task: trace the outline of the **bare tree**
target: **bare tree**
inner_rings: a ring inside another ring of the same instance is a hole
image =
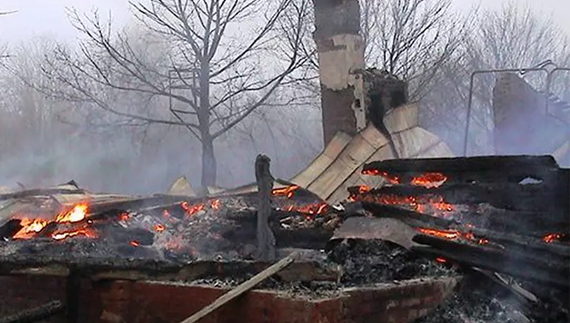
[[[439,70],[448,62],[456,58],[455,54],[460,47],[470,26],[470,20],[452,12],[451,0],[361,0],[361,11],[362,33],[366,46],[366,60],[368,65],[384,69],[390,73],[398,76],[410,83],[410,98],[419,99],[426,95],[436,82]]]
[[[305,63],[306,59],[299,50],[304,31],[303,18],[308,1],[299,3],[287,0],[270,3],[262,0],[152,0],[147,4],[131,2],[135,15],[150,37],[145,40],[156,41],[165,55],[157,58],[153,54],[135,47],[136,39],[129,38],[126,32],[113,33],[110,26],[105,26],[97,14],[86,18],[73,10],[70,15],[75,28],[85,36],[78,54],[61,46],[56,53],[56,58],[43,64],[46,74],[61,83],[51,89],[53,95],[70,100],[90,102],[100,108],[125,118],[142,122],[183,126],[202,143],[202,186],[210,186],[216,183],[216,160],[214,150],[214,140],[232,128],[265,103],[286,80],[290,74]],[[127,111],[105,96],[109,91],[134,92],[146,95],[155,104],[150,104],[148,110]],[[285,30],[290,34],[290,43],[284,44],[275,41],[275,35]],[[157,111],[151,107],[167,105],[164,99],[171,100],[170,116],[161,109]],[[186,89],[174,92],[172,85]]]

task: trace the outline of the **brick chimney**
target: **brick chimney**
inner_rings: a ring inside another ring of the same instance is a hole
[[[529,154],[551,154],[568,140],[569,126],[561,119],[546,112],[546,96],[537,91],[517,74],[502,74],[497,78],[493,93],[494,127],[493,131],[495,154],[500,155]]]
[[[315,22],[315,30],[313,37],[317,45],[319,65],[324,142],[326,146],[339,130],[351,135],[366,127],[365,99],[363,81],[361,74],[365,67],[364,58],[364,43],[360,33],[360,8],[358,0],[314,0]]]

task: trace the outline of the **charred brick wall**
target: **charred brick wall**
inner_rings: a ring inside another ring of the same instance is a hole
[[[442,281],[422,280],[407,284],[403,282],[378,288],[353,288],[329,295],[320,295],[292,296],[286,291],[251,291],[230,302],[199,322],[203,323],[366,323],[374,321],[379,323],[408,322],[428,312],[443,301],[452,291],[458,282],[455,278]],[[81,286],[79,323],[175,323],[180,322],[203,308],[228,291],[228,289],[185,285],[172,283],[167,284],[129,281],[104,281],[92,282],[84,281]],[[65,278],[33,277],[19,276],[17,277],[1,277],[0,282],[4,288],[0,302],[0,315],[9,315],[56,299],[65,300]],[[67,322],[63,314],[46,322],[52,323]]]

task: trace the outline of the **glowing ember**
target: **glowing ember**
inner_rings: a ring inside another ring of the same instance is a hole
[[[214,199],[216,200],[211,200],[210,202],[210,206],[211,208],[216,210],[220,208],[220,204],[221,204],[219,199]]]
[[[121,219],[119,220],[126,221],[130,219],[130,215],[127,213],[121,213],[119,217]]]
[[[315,204],[311,204],[303,206],[290,205],[285,208],[283,208],[287,211],[292,212],[296,212],[305,214],[310,215],[317,215],[326,212],[328,204],[324,203],[313,203]]]
[[[452,204],[448,203],[440,196],[423,196],[421,197],[409,196],[387,195],[385,194],[378,196],[371,194],[364,194],[366,195],[358,197],[363,201],[370,202],[376,202],[387,205],[402,205],[410,207],[417,212],[426,214],[430,213],[428,207],[437,211],[452,212],[456,209]]]
[[[286,196],[287,198],[291,198],[293,197],[296,190],[300,188],[299,187],[298,185],[292,185],[284,188],[274,189],[272,191],[272,195],[277,196]]]
[[[130,242],[130,245],[136,247],[140,246],[140,242],[139,242],[135,240],[134,240]]]
[[[154,230],[158,232],[163,232],[165,230],[165,226],[161,224],[158,224],[154,226]]]
[[[440,186],[446,182],[447,178],[446,176],[440,173],[427,173],[417,177],[412,178],[411,185],[418,186],[422,186],[428,188],[436,188]]]
[[[85,219],[88,209],[88,208],[87,204],[79,204],[75,206],[68,212],[58,214],[55,219],[55,222],[60,223],[68,223],[66,222],[72,223],[81,221]]]
[[[443,263],[447,263],[447,260],[445,258],[437,257],[435,260],[438,262]]]
[[[367,175],[380,176],[382,177],[392,184],[400,184],[400,180],[399,177],[395,176],[391,176],[391,175],[384,171],[380,171],[376,169],[371,169],[369,170],[364,170],[361,172],[363,175]]]
[[[205,204],[201,203],[194,205],[189,205],[189,203],[185,201],[180,204],[186,214],[190,216],[196,214],[196,213],[205,209]]]
[[[78,236],[82,236],[90,238],[96,238],[97,234],[93,231],[88,229],[89,228],[82,228],[78,230],[68,231],[56,232],[51,235],[52,238],[56,240],[62,240],[71,237]]]
[[[547,243],[552,243],[560,240],[563,236],[563,235],[558,233],[554,233],[552,234],[548,234],[543,237],[542,240]]]
[[[424,234],[443,238],[447,239],[452,240],[456,239],[461,236],[461,232],[454,230],[440,230],[424,228],[418,228],[418,231]]]

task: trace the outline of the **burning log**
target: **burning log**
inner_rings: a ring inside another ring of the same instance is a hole
[[[257,211],[257,242],[259,258],[264,261],[269,261],[275,258],[275,238],[269,226],[269,219],[272,213],[271,202],[271,198],[274,179],[270,172],[270,158],[264,155],[258,155],[255,164],[255,175],[257,180],[258,190],[258,199],[259,199]]]
[[[40,321],[47,319],[64,311],[65,307],[63,303],[59,300],[55,300],[42,305],[35,308],[25,310],[15,314],[0,318],[0,323],[30,323]]]

